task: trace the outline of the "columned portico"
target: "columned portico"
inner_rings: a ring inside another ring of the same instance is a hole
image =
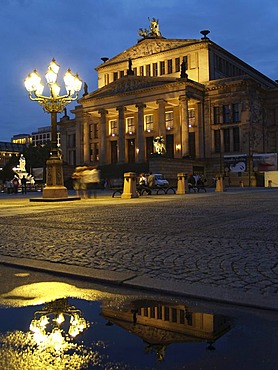
[[[118,163],[121,164],[125,163],[125,121],[124,117],[125,107],[123,106],[119,106],[121,107],[117,107],[118,115]]]
[[[185,96],[180,96],[180,110],[181,130],[181,146],[182,156],[188,156],[189,154],[189,132],[188,111],[188,98],[184,95]]]
[[[99,154],[100,158],[99,160],[99,164],[102,165],[106,163],[107,149],[107,141],[106,136],[107,138],[106,119],[107,112],[105,109],[101,109],[98,113],[100,114],[100,141]]]
[[[135,106],[138,108],[138,126],[137,141],[138,153],[137,160],[139,163],[143,163],[145,160],[145,148],[144,129],[144,109],[146,106],[142,103],[140,103]]]

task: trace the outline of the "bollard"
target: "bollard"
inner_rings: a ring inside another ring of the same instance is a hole
[[[124,182],[123,193],[121,196],[121,198],[125,199],[138,198],[138,195],[136,189],[136,173],[130,172],[126,173],[124,173]]]
[[[268,187],[272,187],[272,180],[268,180]]]
[[[242,187],[243,189],[244,185],[243,181],[240,181],[240,187]]]
[[[223,177],[221,176],[217,176],[216,179],[216,185],[215,192],[223,192],[224,190]]]
[[[177,189],[176,194],[181,195],[188,193],[186,184],[187,176],[185,173],[178,173],[177,178],[178,178],[177,185]]]

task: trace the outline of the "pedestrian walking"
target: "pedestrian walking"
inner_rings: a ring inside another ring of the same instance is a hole
[[[82,172],[84,169],[84,167],[76,167],[74,173],[72,174],[73,184],[73,188],[76,192],[76,196],[78,197],[81,196],[82,189],[81,188],[81,182]]]

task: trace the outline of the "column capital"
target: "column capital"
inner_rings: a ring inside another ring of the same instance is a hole
[[[98,114],[103,115],[109,114],[108,113],[108,111],[103,108],[102,108],[98,110]]]
[[[189,96],[188,98],[187,94],[183,95],[180,95],[179,98],[180,103],[181,102],[185,102],[189,100]]]
[[[165,99],[161,98],[162,99],[157,99],[156,102],[156,104],[163,105],[161,104],[166,105],[167,103],[167,101]]]
[[[139,108],[143,109],[141,108],[146,108],[146,104],[142,103],[137,103],[136,106],[136,108],[141,109]]]
[[[126,111],[126,107],[123,105],[116,107],[116,110],[119,111]]]

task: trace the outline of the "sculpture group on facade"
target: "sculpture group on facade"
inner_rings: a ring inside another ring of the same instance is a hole
[[[141,27],[138,32],[139,36],[144,37],[142,38],[153,37],[160,37],[162,36],[160,31],[159,28],[159,23],[158,19],[154,18],[151,19],[149,18],[148,17],[150,24],[149,30],[145,28],[144,31]]]
[[[157,136],[157,137],[153,139],[153,144],[155,148],[157,154],[165,154],[166,152],[166,148],[163,136]]]

